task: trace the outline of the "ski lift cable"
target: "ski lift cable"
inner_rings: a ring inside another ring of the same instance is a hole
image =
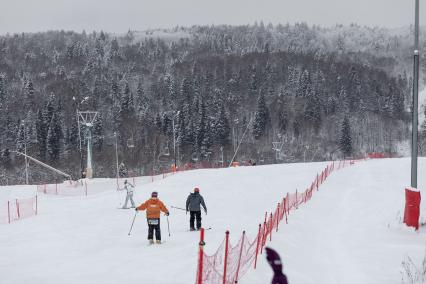
[[[228,167],[232,167],[231,166],[235,158],[237,153],[238,153],[239,148],[246,134],[248,129],[252,122],[253,118],[253,116],[251,116],[249,123],[248,123],[246,128],[243,134],[243,135],[240,140],[236,150],[235,151],[235,152],[230,162]]]

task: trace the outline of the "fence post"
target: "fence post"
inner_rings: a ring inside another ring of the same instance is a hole
[[[286,200],[287,204],[286,202],[287,215],[289,215],[290,209],[289,197],[289,193],[287,192]],[[287,216],[286,217],[287,219]]]
[[[87,181],[85,181],[85,194],[87,197]]]
[[[261,254],[263,253],[263,249],[265,242],[265,238],[266,234],[265,229],[266,231],[266,222],[265,220],[263,227],[262,237],[261,244]]]
[[[283,207],[286,223],[287,224],[288,224],[287,211],[287,198],[284,198],[283,202],[284,204],[284,209]]]
[[[316,178],[315,184],[316,182],[316,188],[318,192],[319,189],[319,177],[318,172]]]
[[[38,197],[36,194],[35,199],[36,203],[35,201],[36,204],[35,213],[37,216],[38,212]]]
[[[197,284],[202,284],[203,268],[203,258],[204,254],[203,249],[205,244],[204,239],[204,228],[201,228],[200,233],[199,252],[198,268],[197,277]]]
[[[259,224],[259,227],[257,239],[257,243],[255,257],[254,265],[254,269],[256,269],[257,261],[259,247],[261,235],[261,224]]]
[[[225,246],[224,266],[223,279],[223,284],[226,284],[226,278],[228,258],[229,248],[229,231],[226,231]]]
[[[57,196],[58,194],[58,186],[56,182],[55,184],[55,192]]]
[[[8,222],[10,225],[11,220],[10,222],[10,201],[8,201]]]
[[[295,195],[296,199],[295,206],[297,210],[298,208],[298,201],[297,197],[298,193],[296,188],[296,194]]]
[[[237,269],[234,283],[238,283],[238,279],[240,267],[241,257],[242,257],[242,253],[245,237],[245,231],[243,231],[243,233],[242,238],[240,251],[239,256]]]
[[[273,222],[272,213],[270,213],[270,224],[269,228],[270,234],[270,243],[272,240],[272,236],[273,226]]]
[[[276,232],[278,232],[278,228],[280,219],[280,203],[278,203],[277,209],[276,213],[277,211],[276,217],[277,221],[276,226]]]
[[[47,194],[46,185],[45,183],[44,186],[44,193]]]
[[[20,219],[20,215],[19,204],[18,199],[16,199],[16,205],[17,211],[18,219]]]

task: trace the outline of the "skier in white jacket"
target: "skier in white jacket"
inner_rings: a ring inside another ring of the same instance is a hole
[[[135,208],[135,204],[133,198],[133,191],[134,185],[133,185],[126,180],[124,182],[124,188],[126,189],[127,195],[126,193],[126,198],[125,203],[122,208],[124,209],[128,209],[129,208],[127,206],[129,199],[132,205],[131,208]]]

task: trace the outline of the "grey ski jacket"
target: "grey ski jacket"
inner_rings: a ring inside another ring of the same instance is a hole
[[[200,205],[205,209],[203,210],[207,211],[207,207],[206,206],[203,197],[197,192],[193,192],[195,193],[190,193],[190,194],[187,199],[186,204],[186,210],[189,211],[201,211],[201,209]]]

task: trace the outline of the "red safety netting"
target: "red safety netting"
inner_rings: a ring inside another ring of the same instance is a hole
[[[270,213],[266,212],[263,220],[263,224],[259,224],[259,229],[256,237],[251,243],[244,232],[236,245],[232,247],[229,243],[229,232],[227,232],[224,240],[214,254],[210,256],[204,253],[204,231],[201,233],[199,257],[196,278],[196,284],[208,283],[209,284],[226,284],[237,283],[240,278],[245,274],[254,263],[254,268],[256,268],[258,254],[263,252],[264,247],[267,241],[272,241],[273,230],[278,231],[281,221],[288,222],[288,216],[291,210],[294,210],[311,199],[315,191],[318,191],[320,186],[332,172],[354,164],[363,159],[354,160],[347,160],[330,163],[321,173],[317,175],[306,190],[302,192],[287,193],[285,197],[278,203],[276,209]]]
[[[67,181],[63,183],[59,184],[47,184],[37,185],[37,192],[47,194],[73,196],[87,195],[88,193],[88,186],[86,181],[80,180],[78,181]]]
[[[258,245],[257,238],[251,243],[244,231],[237,244],[233,247],[229,242],[229,234],[228,232],[215,254],[209,256],[203,252],[203,267],[201,279],[202,283],[223,283],[228,284],[235,283],[246,273],[253,263],[257,246]],[[197,279],[199,279],[198,271],[197,273]]]
[[[17,199],[7,202],[0,207],[0,223],[10,223],[17,220],[31,216],[37,215],[37,210],[38,205],[37,196],[36,197],[21,199]]]

